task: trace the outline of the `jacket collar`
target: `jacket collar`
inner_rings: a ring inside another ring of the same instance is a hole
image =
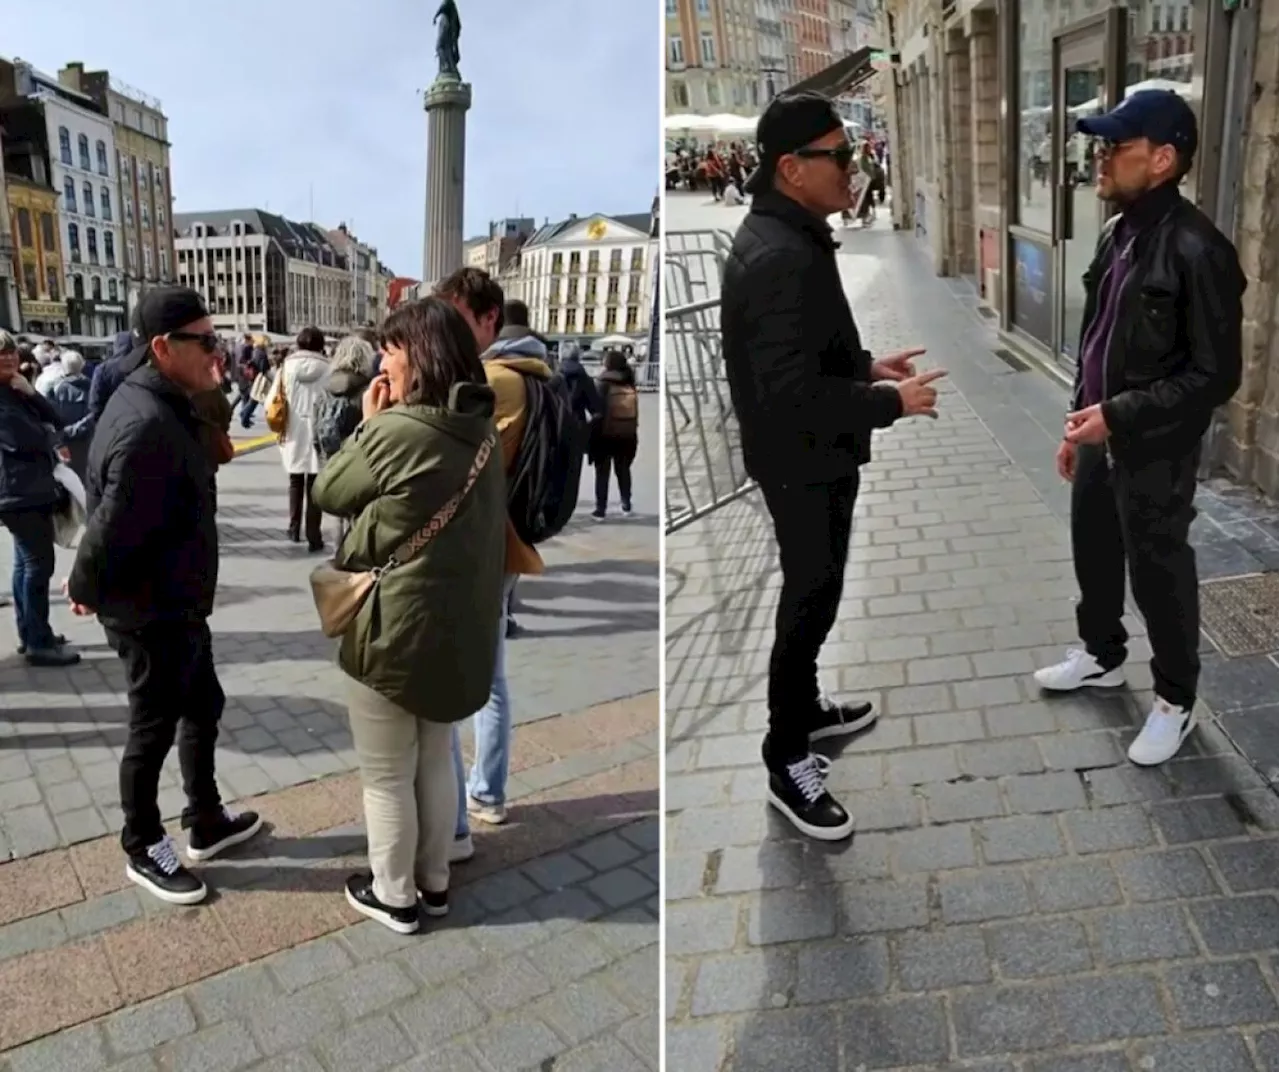
[[[776,218],[809,235],[825,249],[833,251],[840,245],[834,240],[832,229],[827,223],[791,198],[774,189],[756,195],[752,200],[751,214]]]
[[[1177,182],[1169,181],[1148,191],[1123,210],[1123,221],[1125,228],[1133,232],[1138,232],[1144,230],[1162,219],[1183,200]]]
[[[162,398],[181,413],[194,415],[194,408],[189,396],[148,361],[141,365],[128,376],[128,382]]]

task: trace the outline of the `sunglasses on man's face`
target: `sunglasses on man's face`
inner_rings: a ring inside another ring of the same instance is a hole
[[[195,333],[178,331],[168,333],[167,338],[174,341],[188,341],[197,343],[206,354],[213,354],[219,350],[220,338],[216,333]]]
[[[839,168],[847,170],[851,164],[856,154],[855,148],[849,144],[826,148],[807,147],[795,150],[793,155],[805,158],[827,158],[833,161]]]

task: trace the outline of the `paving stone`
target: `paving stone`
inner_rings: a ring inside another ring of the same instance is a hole
[[[283,1054],[254,1066],[253,1072],[325,1072],[315,1057],[309,1051],[294,1051],[296,1052]],[[474,1071],[459,1068],[459,1072],[472,1072]],[[416,1072],[410,1068],[405,1072]]]
[[[765,842],[757,848],[727,847],[720,856],[715,888],[717,893],[732,893],[777,888],[792,888],[800,883],[805,871],[805,845],[798,841]],[[670,898],[671,860],[667,858],[668,894]]]
[[[867,998],[886,993],[890,984],[890,968],[887,944],[879,938],[853,940],[843,939],[828,943],[809,943],[797,952],[796,1004],[804,1004]]]
[[[1244,828],[1237,814],[1224,799],[1194,799],[1153,805],[1151,811],[1154,822],[1166,842],[1172,845],[1198,841],[1219,840],[1237,837],[1244,833]]]
[[[337,941],[331,938],[324,938],[267,958],[266,963],[286,993],[298,990],[311,984],[331,978],[348,970],[352,965],[351,957]]]
[[[1004,977],[1010,979],[1043,977],[1068,974],[1088,970],[1094,965],[1084,928],[1078,921],[1064,919],[1004,924],[987,930],[987,940],[991,957]]]
[[[259,1051],[253,1039],[241,1024],[229,1022],[217,1025],[181,1039],[173,1044],[170,1053],[171,1066],[184,1072],[230,1072],[247,1067],[258,1059]]]
[[[977,824],[977,833],[983,856],[988,863],[1008,863],[1050,858],[1064,854],[1065,847],[1055,819],[1050,816],[1027,815],[988,820]]]
[[[797,982],[794,954],[788,951],[769,949],[703,959],[697,966],[690,1009],[694,1017],[772,1008],[786,1001]]]
[[[586,889],[609,908],[620,908],[645,898],[656,890],[657,885],[634,868],[619,868],[596,877],[585,884]]]
[[[1032,1061],[1026,1066],[1027,1072],[1131,1072],[1131,1067],[1124,1053],[1115,1051],[1107,1052],[1092,1051],[1086,1055],[1070,1055],[1056,1056]]]
[[[961,768],[965,773],[980,778],[997,778],[1013,775],[1039,772],[1045,768],[1039,751],[1032,740],[1011,739],[990,741],[960,746],[958,754]]]
[[[1172,789],[1163,773],[1157,768],[1140,768],[1127,763],[1110,769],[1099,769],[1082,772],[1081,776],[1089,786],[1091,796],[1096,807],[1168,799],[1172,794]]]
[[[932,782],[944,782],[959,776],[960,772],[953,748],[924,748],[892,753],[886,757],[886,779],[890,784],[903,785],[916,785]]]
[[[1194,897],[1217,893],[1217,887],[1203,859],[1195,849],[1176,849],[1168,851],[1149,853],[1118,859],[1115,866],[1126,892],[1131,899],[1144,902]]]
[[[10,1072],[68,1072],[73,1069],[77,1072],[100,1072],[108,1067],[108,1059],[101,1032],[95,1024],[54,1034],[7,1053]]]
[[[1209,850],[1218,869],[1233,892],[1239,893],[1260,890],[1272,890],[1277,888],[1277,840],[1273,838],[1252,838],[1248,840],[1212,846]]]
[[[1135,1049],[1138,1069],[1149,1069],[1167,1072],[1254,1072],[1255,1068],[1243,1039],[1237,1035],[1224,1033],[1198,1038],[1182,1037],[1140,1042]]]
[[[941,876],[938,881],[943,919],[947,923],[973,923],[1019,916],[1031,913],[1032,907],[1026,882],[1020,872],[1007,870],[960,876]],[[927,921],[927,905],[925,918],[920,925]]]
[[[895,1068],[908,1065],[935,1067],[947,1058],[949,1046],[946,1016],[941,1000],[930,997],[919,997],[859,1006],[843,1018],[842,1033],[846,1060],[849,1066],[871,1069]]]
[[[1280,1056],[1278,1056],[1278,1044],[1277,1031],[1273,1029],[1254,1037],[1254,1047],[1258,1058],[1259,1068],[1264,1072],[1276,1072],[1280,1065]]]
[[[1274,1020],[1276,1013],[1276,1001],[1256,963],[1250,960],[1216,963],[1178,965],[1165,970],[1165,978],[1175,1020],[1186,1030],[1268,1022]]]
[[[356,967],[319,985],[328,990],[335,1004],[341,1007],[350,1019],[359,1019],[411,996],[417,990],[417,984],[395,960],[386,959]]]
[[[389,1016],[381,1015],[335,1029],[317,1041],[316,1047],[323,1060],[333,1069],[359,1069],[363,1072],[382,1072],[401,1064],[414,1055],[414,1047]]]
[[[908,873],[938,871],[972,866],[978,862],[972,829],[965,824],[950,825],[903,832],[892,836],[893,855],[898,871]]]
[[[1187,926],[1181,909],[1174,905],[1160,904],[1113,910],[1094,916],[1093,924],[1101,956],[1107,964],[1121,964],[1174,959],[1198,955],[1198,948]]]
[[[271,1005],[279,998],[281,990],[261,964],[238,968],[212,977],[196,984],[187,991],[188,996],[204,1023],[211,1024],[247,1015],[257,1010]]]
[[[857,832],[907,829],[921,825],[921,800],[908,788],[888,788],[883,790],[846,795],[845,805],[854,817]]]
[[[523,865],[523,872],[544,890],[552,891],[571,886],[592,876],[592,870],[570,853],[565,852],[547,855]]]
[[[1049,737],[1040,738],[1038,742],[1047,767],[1052,770],[1073,771],[1112,767],[1123,761],[1123,753],[1114,735],[1104,732],[1083,734],[1059,734]]]
[[[735,899],[721,897],[706,902],[681,902],[667,905],[664,918],[666,948],[669,954],[680,955],[717,952],[730,949],[735,944],[738,926],[739,904]]]
[[[1277,899],[1273,896],[1245,896],[1194,902],[1189,908],[1198,930],[1211,954],[1219,955],[1273,951],[1277,946]]]
[[[837,1053],[843,1024],[839,1023],[834,1005],[817,1009],[808,1007],[754,1013],[740,1021],[734,1034],[734,1072],[777,1072],[783,1068],[806,1069],[831,1069],[837,1067]],[[674,1072],[675,1067],[668,1055],[668,1066]]]
[[[249,1017],[250,1029],[264,1055],[270,1056],[305,1046],[341,1017],[340,1007],[335,1005],[329,993],[319,987],[287,995],[256,1009]]]
[[[1154,979],[1147,975],[1115,975],[1067,981],[1055,985],[1052,995],[1068,1043],[1082,1045],[1100,1043],[1112,1040],[1161,1034],[1168,1030],[1159,990]]]
[[[505,1019],[490,1022],[483,1031],[473,1036],[473,1043],[482,1058],[495,1069],[532,1070],[538,1069],[548,1060],[564,1052],[567,1047],[546,1024],[528,1014],[517,1014]]]
[[[842,924],[841,933],[857,936],[880,932],[910,929],[927,925],[929,918],[928,886],[922,879],[906,879],[886,882],[867,882],[843,884],[839,888]],[[940,881],[947,882],[945,875]]]
[[[1154,841],[1151,827],[1140,808],[1130,805],[1095,810],[1065,813],[1064,820],[1069,836],[1077,852],[1084,854],[1089,853],[1114,852],[1127,849],[1144,847]]]
[[[666,1060],[668,1069],[722,1069],[727,1046],[724,1031],[719,1023],[697,1023],[691,1024],[668,1025],[665,1035]]]
[[[647,1067],[617,1038],[605,1036],[563,1054],[554,1065],[555,1072],[644,1072]]]
[[[807,889],[762,891],[749,900],[747,937],[752,945],[765,945],[830,937],[836,933],[836,895],[833,887],[825,886]]]
[[[115,1014],[106,1020],[104,1025],[108,1040],[115,1052],[125,1055],[140,1054],[172,1040],[196,1032],[197,1024],[190,1007],[182,997],[171,996]]]
[[[392,1016],[412,1041],[422,1050],[431,1050],[452,1039],[485,1023],[487,1015],[483,1008],[459,986],[451,984],[421,994],[397,1006],[392,1012]]]
[[[1022,775],[1004,779],[1003,786],[1010,810],[1017,813],[1051,813],[1086,808],[1088,801],[1083,786],[1078,775],[1073,772],[1061,771],[1051,771],[1041,774]]]
[[[1061,1046],[1062,1034],[1055,1017],[1055,1004],[1049,991],[1041,988],[984,988],[955,995],[951,1004],[957,1052],[962,1058],[1032,1052]]]
[[[990,982],[992,971],[981,932],[973,928],[951,927],[942,932],[910,932],[894,938],[900,985],[905,991],[945,990],[960,985]]]
[[[466,988],[480,1003],[495,1013],[507,1012],[527,1003],[551,990],[551,984],[525,956],[517,955],[504,958],[498,971],[468,976],[465,981]]]
[[[19,920],[0,928],[0,961],[13,959],[27,953],[50,949],[64,944],[67,939],[67,930],[60,913],[48,913]]]
[[[922,786],[920,790],[925,798],[929,820],[935,823],[963,822],[1004,815],[1004,808],[998,786],[994,781],[980,781],[953,783],[942,783]]]

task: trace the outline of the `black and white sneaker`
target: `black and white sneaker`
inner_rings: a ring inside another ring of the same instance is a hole
[[[447,891],[434,892],[418,889],[422,911],[427,915],[434,918],[440,918],[445,916],[449,913],[448,895]]]
[[[164,902],[179,905],[193,905],[202,902],[208,894],[208,889],[200,879],[181,864],[171,837],[166,836],[147,848],[145,854],[130,857],[126,866],[126,877]]]
[[[1109,667],[1102,664],[1084,649],[1068,649],[1063,660],[1056,664],[1036,670],[1033,676],[1038,686],[1048,691],[1069,692],[1084,688],[1117,688],[1125,685],[1126,681],[1122,665]]]
[[[418,932],[420,925],[418,904],[405,908],[397,908],[386,905],[377,898],[373,889],[373,877],[371,873],[362,873],[350,876],[346,883],[345,893],[348,903],[358,912],[382,924],[398,934],[409,935]]]
[[[244,842],[256,835],[262,829],[262,818],[255,812],[233,813],[224,808],[220,820],[193,826],[187,830],[187,856],[195,862],[208,860],[231,847]]]
[[[854,831],[854,820],[826,789],[825,781],[831,762],[824,756],[811,754],[802,759],[785,765],[782,769],[769,768],[768,802],[778,810],[801,832],[818,840],[837,841],[850,837]]]
[[[810,742],[857,733],[873,725],[878,720],[878,714],[874,711],[871,703],[865,702],[850,704],[839,704],[823,694],[819,699],[818,711],[813,719],[809,737]]]

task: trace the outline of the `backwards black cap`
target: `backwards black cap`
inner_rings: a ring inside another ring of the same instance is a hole
[[[135,308],[132,320],[132,347],[123,364],[129,372],[141,365],[147,354],[151,339],[176,331],[210,314],[197,291],[184,287],[157,287],[144,292]]]
[[[756,136],[759,165],[743,186],[747,193],[757,194],[771,188],[779,157],[804,147],[834,130],[843,128],[843,121],[831,100],[818,92],[804,91],[780,95],[772,100],[758,121]]]

